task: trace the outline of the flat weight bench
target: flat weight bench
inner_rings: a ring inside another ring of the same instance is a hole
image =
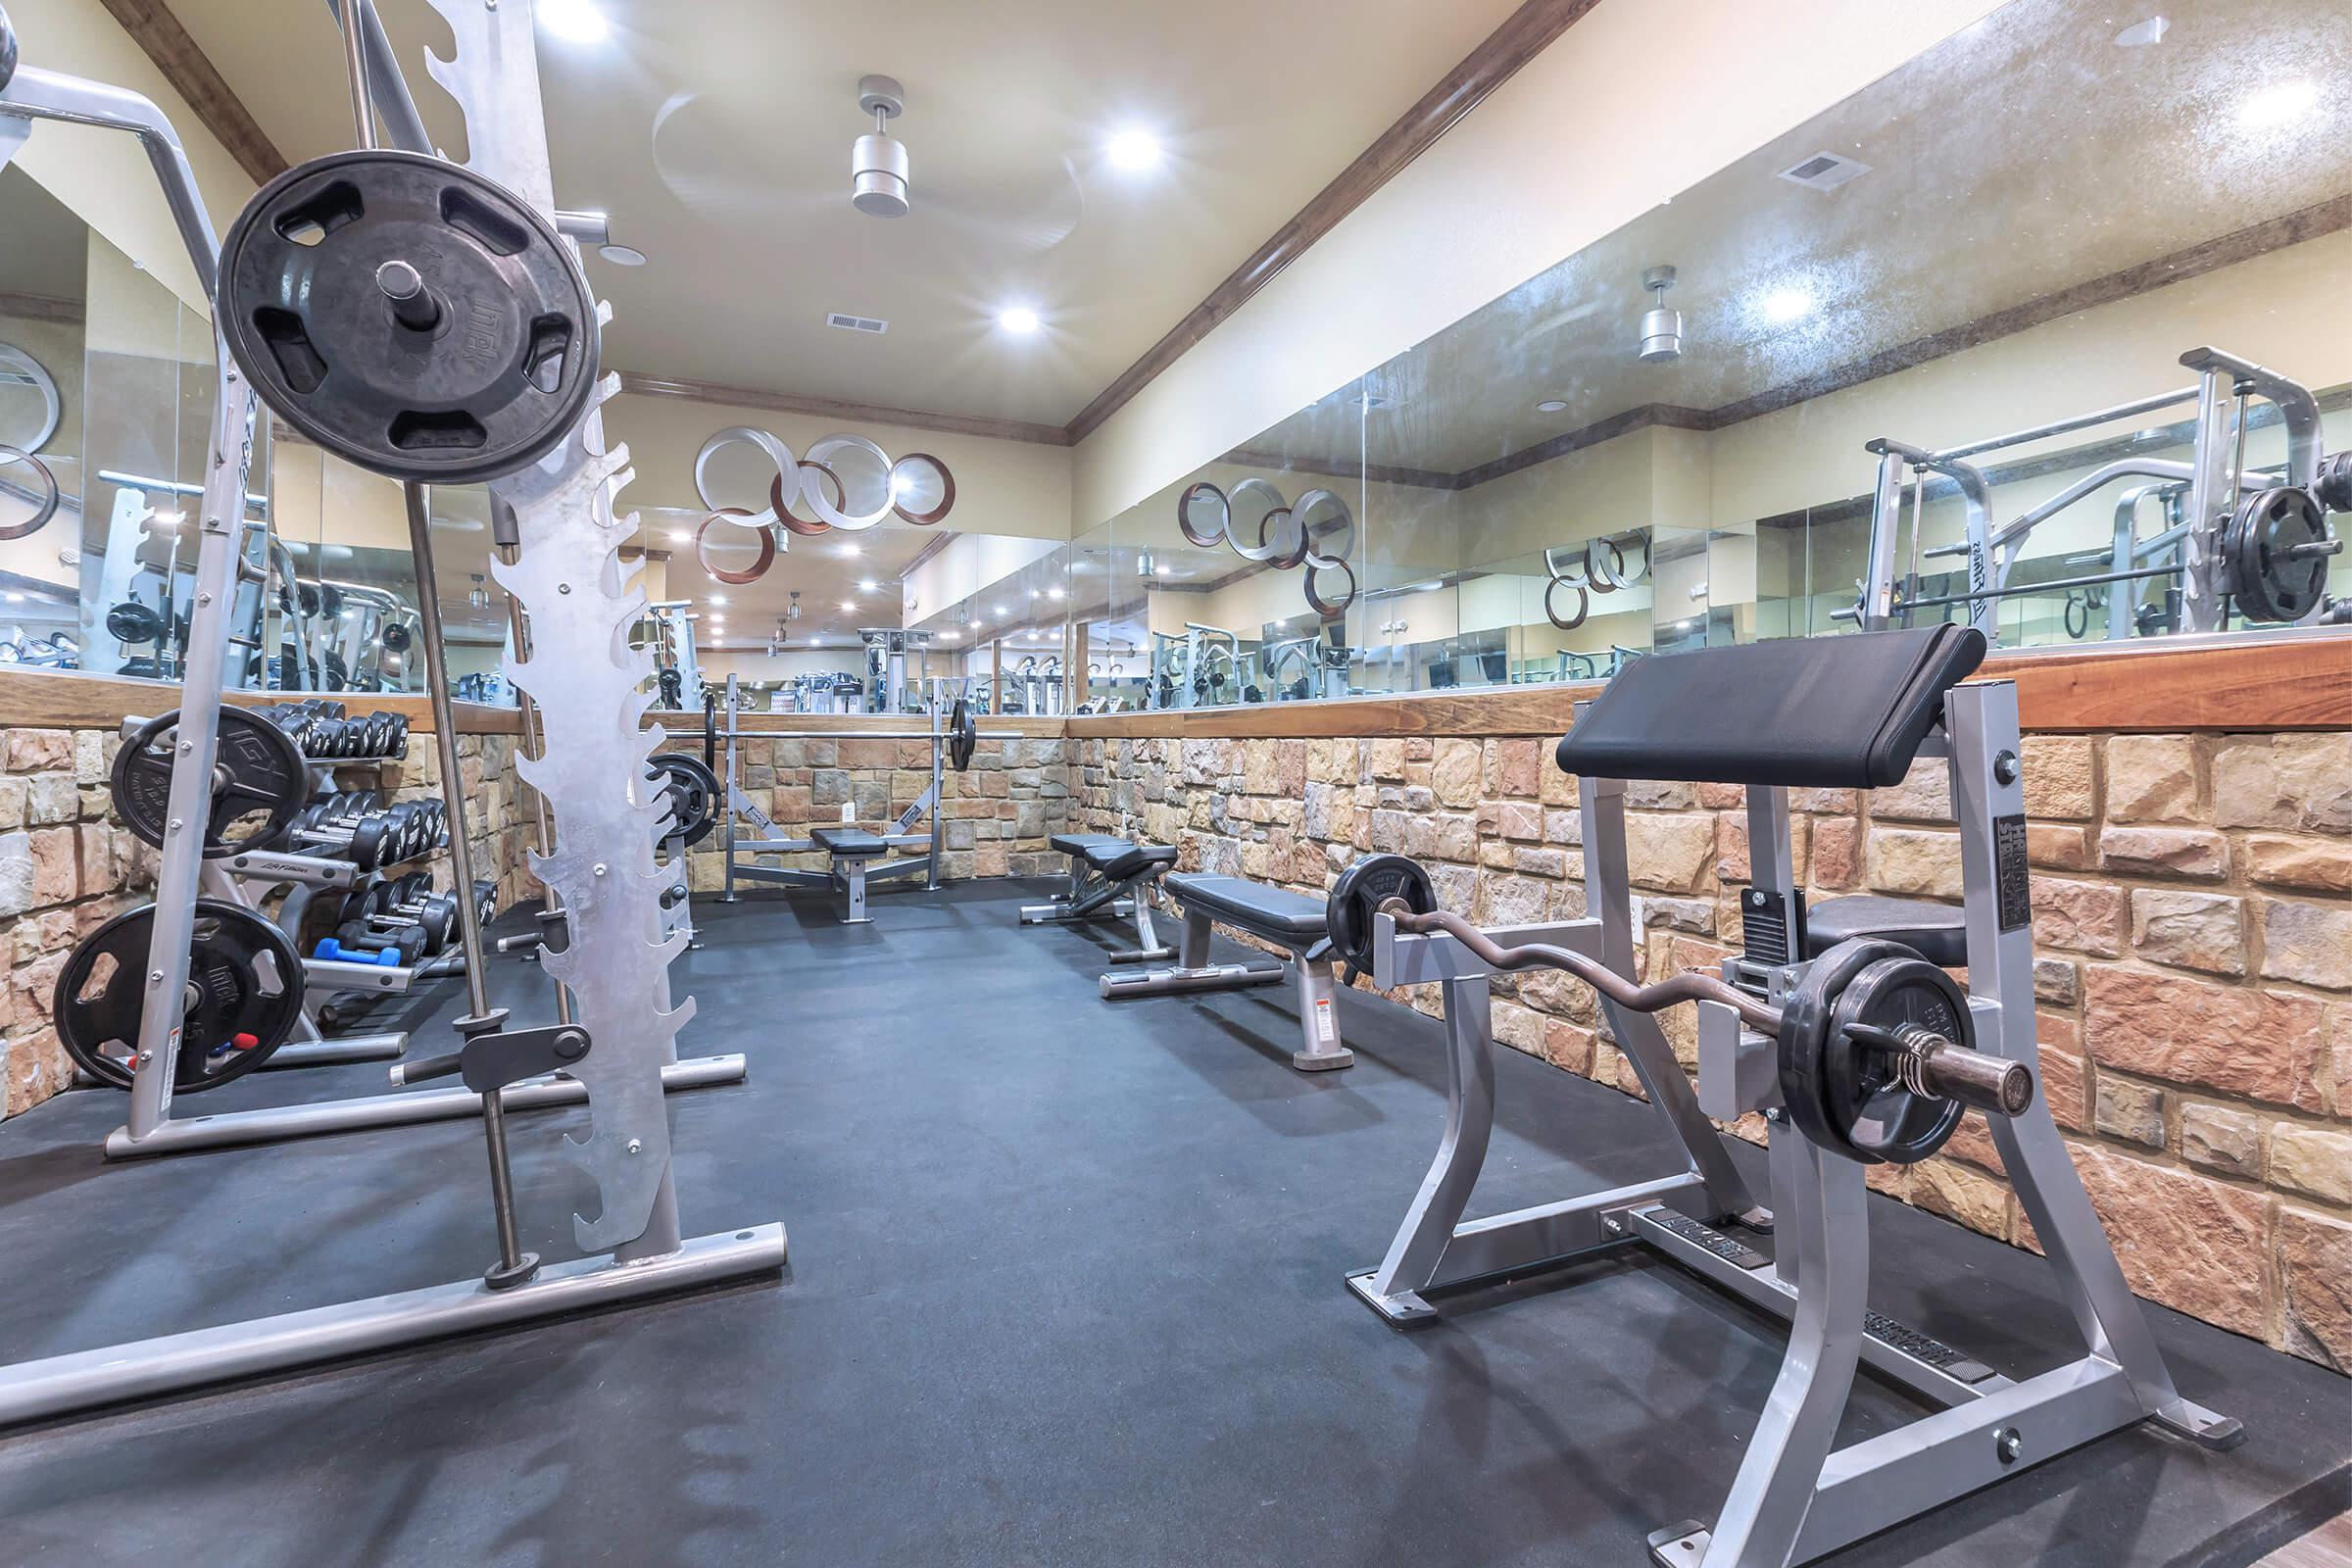
[[[1175,951],[1158,942],[1151,906],[1158,877],[1178,858],[1174,846],[1140,845],[1116,836],[1094,834],[1053,834],[1049,839],[1050,848],[1069,856],[1069,887],[1047,904],[1021,906],[1021,924],[1076,923],[1101,914],[1134,918],[1140,947],[1107,955],[1111,963],[1159,961],[1175,956]]]
[[[1101,995],[1111,1000],[1149,995],[1235,989],[1276,983],[1284,977],[1285,965],[1266,958],[1236,964],[1210,964],[1208,947],[1212,926],[1220,923],[1284,949],[1296,963],[1298,1018],[1304,1048],[1293,1054],[1292,1064],[1303,1072],[1349,1067],[1353,1054],[1341,1043],[1335,1002],[1339,970],[1329,943],[1326,900],[1226,875],[1175,872],[1164,877],[1162,887],[1184,909],[1185,921],[1177,966],[1100,978]]]
[[[811,843],[831,856],[829,874],[833,887],[847,894],[848,907],[843,923],[870,923],[866,910],[867,861],[888,857],[891,847],[888,838],[856,827],[811,827],[808,836]]]

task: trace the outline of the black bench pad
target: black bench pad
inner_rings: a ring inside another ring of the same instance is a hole
[[[891,847],[885,838],[858,828],[820,827],[810,828],[809,837],[814,844],[838,857],[853,858],[878,858],[888,855]]]
[[[1123,841],[1113,840],[1090,846],[1082,854],[1091,868],[1112,882],[1124,881],[1153,867],[1173,864],[1179,855],[1175,846],[1137,845]]]
[[[1327,901],[1235,876],[1199,873],[1175,873],[1166,877],[1164,888],[1187,908],[1201,908],[1220,920],[1271,940],[1319,941],[1327,937]]]
[[[1878,938],[1901,943],[1918,950],[1927,960],[1942,967],[1959,967],[1966,963],[1965,910],[1960,906],[1885,897],[1862,895],[1825,901],[1806,911],[1805,956],[1815,958],[1847,938]]]
[[[1054,851],[1073,856],[1084,856],[1089,849],[1099,845],[1128,846],[1129,841],[1110,835],[1091,833],[1060,833],[1049,836],[1049,845]]]
[[[1844,636],[1779,639],[1642,659],[1621,669],[1555,749],[1557,764],[1571,774],[1614,779],[1690,781],[1810,788],[1881,788],[1901,781],[1921,744],[1940,720],[1945,692],[1975,671],[1985,654],[1985,638],[1972,627],[1940,625]]]

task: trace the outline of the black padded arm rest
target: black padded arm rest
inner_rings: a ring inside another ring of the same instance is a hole
[[[1568,773],[1602,778],[1692,781],[1807,788],[1880,788],[1902,779],[1921,744],[1940,720],[1944,693],[1976,670],[1985,654],[1985,638],[1972,627],[1940,625],[1844,636],[1775,640],[1641,659],[1619,672],[1557,746],[1556,761]]]

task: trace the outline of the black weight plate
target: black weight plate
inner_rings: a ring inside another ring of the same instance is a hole
[[[595,389],[599,334],[594,298],[571,252],[543,215],[499,184],[462,166],[432,157],[380,148],[333,154],[290,169],[260,189],[222,237],[215,312],[232,352],[269,407],[317,444],[370,471],[404,480],[466,484],[512,473],[543,457],[575,428]],[[378,280],[378,269],[393,262],[413,267],[433,304],[434,321],[420,329],[402,322]]]
[[[2329,559],[2326,555],[2293,556],[2290,552],[2327,541],[2328,529],[2324,514],[2309,492],[2287,485],[2261,491],[2246,500],[2226,530],[2225,547],[2230,566],[2237,609],[2248,620],[2291,623],[2318,606],[2325,592]]]
[[[949,722],[949,760],[957,772],[966,771],[976,751],[977,742],[976,721],[967,702],[959,697],[953,708]]]
[[[1899,1081],[1886,1052],[1852,1040],[1847,1031],[1857,1025],[1891,1031],[1914,1024],[1973,1050],[1974,1038],[1965,997],[1948,974],[1914,954],[1876,959],[1855,974],[1833,1003],[1830,1054],[1824,1082],[1830,1118],[1841,1130],[1846,1147],[1868,1162],[1914,1163],[1933,1155],[1950,1137],[1966,1108],[1957,1101],[1913,1093]]]
[[[1870,1163],[1869,1158],[1847,1145],[1844,1131],[1831,1118],[1828,1083],[1834,1009],[1838,997],[1856,973],[1881,958],[1913,955],[1910,950],[1892,942],[1855,939],[1838,943],[1811,964],[1785,1004],[1777,1045],[1778,1073],[1784,1103],[1797,1130],[1817,1146]]]
[[[217,858],[263,848],[278,839],[303,808],[311,786],[307,765],[291,738],[274,724],[235,707],[220,709],[214,784],[203,856]],[[140,840],[160,849],[170,814],[170,799],[178,714],[175,710],[151,720],[120,748],[111,778],[112,803],[122,821]]]
[[[1416,861],[1401,855],[1378,854],[1357,860],[1344,870],[1327,897],[1327,925],[1334,956],[1353,970],[1369,972],[1374,964],[1375,916],[1381,904],[1392,898],[1401,898],[1414,913],[1435,911],[1437,903],[1430,874]]]
[[[303,983],[302,963],[290,940],[266,918],[235,905],[201,898],[196,904],[186,1001],[174,1071],[176,1092],[208,1089],[257,1068],[288,1037],[300,1012]],[[51,1012],[62,1043],[78,1067],[97,1081],[119,1089],[131,1087],[130,1059],[138,1040],[155,908],[143,906],[110,918],[75,946],[58,979]]]
[[[720,787],[714,774],[699,758],[683,753],[663,753],[652,759],[651,764],[670,799],[672,820],[666,835],[680,840],[689,847],[704,840],[715,825]]]
[[[118,642],[128,644],[144,644],[156,641],[162,635],[163,625],[161,618],[153,609],[135,601],[114,605],[105,617],[106,629]]]

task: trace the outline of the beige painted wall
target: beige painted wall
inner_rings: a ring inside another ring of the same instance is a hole
[[[1763,7],[1733,0],[1693,0],[1674,10],[1674,45],[1660,48],[1659,8],[1633,0],[1605,0],[1076,448],[1074,514],[1081,532],[1462,317],[1773,137],[1796,125],[1995,8],[1991,0],[1918,0],[1896,7],[1866,0],[1788,0]],[[1673,134],[1642,138],[1640,157],[1594,156],[1607,142],[1593,127],[1658,125],[1665,105]]]
[[[146,268],[178,297],[209,316],[209,303],[143,150],[130,134],[47,122],[38,125],[15,163],[120,249]],[[98,0],[11,0],[8,13],[18,31],[24,64],[103,81],[143,94],[162,108],[182,142],[216,229],[225,226],[255,191],[255,185],[168,82],[140,46]],[[322,13],[304,20],[325,27],[333,24]]]

